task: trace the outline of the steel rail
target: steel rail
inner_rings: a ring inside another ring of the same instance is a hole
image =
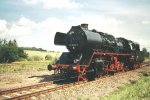
[[[40,87],[46,86],[52,84],[52,82],[43,82],[38,84],[27,86],[26,86],[18,88],[11,89],[2,91],[0,91],[0,95],[5,95],[11,93],[17,92],[21,91],[35,88]]]
[[[52,92],[59,90],[60,90],[76,85],[78,85],[83,84],[88,82],[86,81],[82,81],[80,82],[72,83],[58,86],[51,88],[38,91],[26,94],[24,94],[22,95],[9,98],[5,99],[8,100],[19,100],[26,99],[30,98],[34,96],[39,96],[40,94],[44,94]]]

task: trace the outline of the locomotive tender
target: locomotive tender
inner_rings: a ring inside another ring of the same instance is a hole
[[[126,71],[132,69],[134,69],[140,67],[141,62],[145,59],[144,58],[141,51],[140,52],[140,47],[138,43],[128,40],[124,38],[115,38],[113,35],[101,32],[96,31],[95,29],[91,30],[88,29],[88,24],[83,24],[76,26],[72,26],[70,30],[67,34],[59,32],[57,32],[55,36],[54,43],[56,45],[62,45],[66,46],[69,51],[70,52],[63,52],[56,64],[50,65],[48,65],[48,70],[54,70],[55,74],[59,74],[63,76],[64,77],[68,78],[72,77],[77,76],[78,81],[83,80],[92,80],[96,78],[94,77],[99,77],[106,74],[114,74],[115,72],[122,71]]]

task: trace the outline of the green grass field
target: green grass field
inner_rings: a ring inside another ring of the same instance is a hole
[[[0,73],[6,73],[19,72],[23,71],[36,70],[43,70],[47,69],[47,65],[52,62],[48,61],[37,61],[39,62],[35,61],[23,61],[21,62],[16,62],[8,64],[9,63],[0,64]]]
[[[110,95],[99,99],[102,100],[150,100],[150,70],[147,70],[142,72],[143,74],[143,75],[140,79],[136,81],[131,84],[127,85],[123,87],[119,87],[121,88],[119,90],[114,92]]]
[[[37,51],[33,51],[28,50],[24,51],[28,54],[28,58],[37,57],[37,56],[43,59],[39,61],[30,60],[32,61],[23,61],[10,63],[6,63],[0,64],[0,73],[4,73],[17,72],[22,71],[37,70],[43,70],[47,69],[47,65],[49,64],[53,64],[55,61],[60,55],[60,53],[51,52]],[[48,55],[46,54],[51,55],[52,59],[50,60],[45,60],[45,56]]]
[[[54,59],[59,57],[60,55],[60,53],[52,52],[38,51],[25,50],[25,54],[26,52],[28,56],[28,58],[37,57],[39,57],[43,59],[41,60],[45,60],[45,56],[48,55],[50,55],[52,58],[53,61]]]

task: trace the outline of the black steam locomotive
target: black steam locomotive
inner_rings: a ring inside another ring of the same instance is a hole
[[[128,40],[124,38],[116,38],[112,35],[105,33],[96,31],[95,29],[91,30],[88,29],[88,24],[82,24],[78,26],[73,26],[67,34],[59,32],[57,32],[55,36],[54,43],[56,45],[62,45],[66,46],[69,51],[70,52],[63,52],[56,64],[50,65],[48,65],[48,70],[54,70],[55,74],[59,74],[63,76],[64,77],[68,78],[72,77],[77,76],[78,81],[83,80],[92,80],[96,78],[94,77],[99,77],[106,74],[114,74],[115,72],[122,71],[126,71],[132,69],[139,68],[141,63],[144,59],[143,53],[140,51],[140,47],[138,43]]]

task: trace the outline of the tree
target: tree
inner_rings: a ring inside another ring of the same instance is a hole
[[[13,43],[14,48],[15,47],[18,47],[17,42],[14,38]]]
[[[4,46],[8,46],[8,43],[6,39],[0,39],[0,47]]]
[[[27,58],[27,55],[22,48],[18,48],[18,54],[20,58]]]
[[[20,57],[19,57],[17,48],[11,47],[6,47],[5,50],[6,52],[4,56],[5,58],[5,62],[13,62],[19,60]]]
[[[13,42],[10,40],[9,39],[8,45],[9,47],[13,47]]]
[[[9,40],[8,45],[10,47],[17,47],[17,43],[15,39],[12,41],[13,40]]]
[[[0,40],[0,46],[2,46],[2,42],[3,42],[1,38]]]
[[[8,46],[8,43],[6,39],[3,39],[3,46]]]
[[[9,42],[5,39],[0,39],[0,62],[10,62],[17,61],[21,59],[26,59],[27,57],[27,55],[21,47],[20,49],[17,45],[17,41],[15,40],[11,41],[13,40],[9,40]]]
[[[143,48],[142,52],[143,51],[145,57],[149,57],[149,51],[148,53],[146,48]]]

